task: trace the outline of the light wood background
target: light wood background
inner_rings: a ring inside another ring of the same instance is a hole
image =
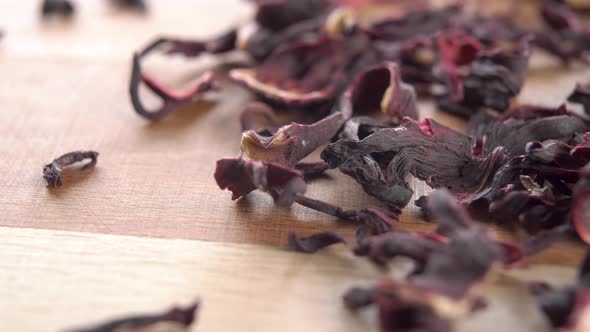
[[[297,207],[287,210],[276,209],[266,195],[254,193],[236,203],[230,200],[230,192],[218,190],[212,175],[217,158],[238,155],[240,134],[238,116],[249,95],[237,87],[227,87],[211,101],[197,102],[158,123],[149,123],[138,117],[130,106],[127,88],[132,53],[158,34],[203,37],[223,31],[226,26],[246,21],[252,10],[239,0],[165,1],[150,0],[151,11],[147,17],[115,10],[105,1],[78,1],[78,14],[71,22],[40,21],[37,1],[0,1],[0,28],[6,33],[0,44],[0,331],[53,331],[126,313],[158,310],[199,297],[204,301],[196,331],[309,331],[359,331],[374,330],[372,313],[354,316],[342,308],[339,297],[350,285],[370,285],[384,272],[353,256],[342,245],[310,257],[285,251],[288,230],[306,234],[329,229],[351,236],[354,230],[316,212]],[[539,331],[544,326],[525,293],[508,291],[511,287],[501,284],[491,287],[492,309],[459,325],[463,331],[496,329],[501,320],[507,329]],[[558,105],[578,80],[590,77],[588,69],[576,66],[565,71],[549,60],[536,57],[521,101]],[[531,261],[531,271],[514,271],[512,275],[549,278],[557,282],[571,282],[583,249],[578,244],[562,243]],[[308,195],[351,208],[359,208],[373,202],[352,179],[331,170],[330,177],[310,184]],[[63,153],[80,149],[93,149],[101,152],[96,169],[84,173],[72,168],[64,173],[64,188],[48,191],[41,176],[41,166]],[[177,84],[193,79],[203,62],[154,59],[147,68]],[[412,203],[403,214],[400,228],[424,230],[433,226],[418,219]],[[422,111],[459,130],[464,124],[450,116],[433,112],[431,105],[423,103]],[[408,263],[400,260],[391,273],[401,274]],[[424,184],[416,183],[416,197],[428,190]],[[498,229],[500,237],[516,239],[520,237]]]

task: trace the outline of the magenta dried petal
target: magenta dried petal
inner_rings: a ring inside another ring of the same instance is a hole
[[[418,112],[416,102],[416,95],[413,87],[401,81],[401,74],[398,65],[392,62],[385,62],[368,68],[359,73],[353,82],[342,96],[343,100],[340,104],[341,111],[349,116],[363,114],[372,113],[378,110],[392,118],[397,119],[402,118],[407,116],[414,119],[418,119]]]
[[[440,33],[437,37],[437,44],[439,52],[441,67],[448,82],[447,86],[449,90],[450,98],[459,100],[463,98],[463,76],[461,67],[470,65],[476,58],[482,47],[478,40],[477,40],[470,35],[462,31],[449,29]]]
[[[214,176],[218,185],[221,189],[227,189],[232,191],[232,199],[235,200],[243,196],[256,189],[270,194],[278,205],[289,206],[294,202],[296,195],[304,193],[306,186],[301,173],[297,171],[276,163],[255,161],[251,160],[226,158],[217,161],[217,165]]]
[[[242,134],[241,149],[243,158],[281,163],[290,167],[294,167],[298,162],[322,145],[328,142],[338,131],[342,126],[346,120],[342,113],[334,113],[313,124],[305,125],[293,122],[289,125],[281,127],[273,136],[264,136],[260,135],[254,131],[248,131]]]
[[[195,302],[187,307],[175,307],[165,312],[158,314],[139,315],[116,319],[105,323],[90,327],[70,329],[68,332],[112,332],[121,331],[138,332],[154,330],[162,330],[155,327],[161,323],[173,324],[183,331],[188,331],[197,318],[197,314],[199,307],[199,302]]]
[[[289,232],[288,241],[288,246],[290,250],[309,254],[314,253],[324,248],[335,244],[342,243],[347,243],[342,237],[337,234],[333,232],[322,232],[314,234],[310,236],[301,238],[297,237],[296,232]]]
[[[264,99],[282,105],[303,107],[320,104],[332,101],[340,88],[346,81],[350,64],[368,48],[368,40],[362,35],[358,34],[353,37],[345,38],[333,38],[325,37],[309,42],[298,42],[275,52],[256,67],[252,69],[236,69],[229,71],[230,78],[252,91]]]

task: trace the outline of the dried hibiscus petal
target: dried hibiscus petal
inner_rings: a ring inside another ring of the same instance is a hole
[[[151,120],[159,120],[167,116],[183,105],[191,101],[200,96],[205,92],[215,89],[213,77],[213,73],[209,71],[204,73],[194,82],[190,88],[183,92],[177,92],[170,89],[157,82],[153,77],[142,72],[141,63],[141,59],[160,47],[165,47],[164,53],[169,54],[181,54],[188,57],[195,57],[205,53],[210,53],[215,54],[228,52],[234,49],[237,34],[237,30],[233,29],[218,37],[207,41],[192,41],[169,38],[161,38],[157,39],[144,48],[141,52],[135,53],[133,57],[132,70],[129,88],[132,105],[137,113],[144,118]],[[163,104],[160,108],[153,110],[148,110],[144,105],[139,95],[139,87],[142,82],[155,94],[163,100]]]
[[[242,158],[272,162],[275,162],[292,167],[320,146],[330,140],[338,131],[342,126],[345,120],[343,113],[334,113],[313,124],[306,125],[293,122],[292,124],[280,128],[271,136],[264,136],[252,130],[243,133],[241,142]]]
[[[174,331],[188,331],[196,319],[199,306],[199,302],[197,302],[185,307],[175,307],[165,312],[157,314],[136,315],[120,318],[90,327],[78,328],[67,330],[69,332],[115,332],[119,331],[136,332],[162,331],[165,326]]]
[[[232,200],[235,200],[249,193],[254,190],[258,189],[271,195],[277,204],[283,206],[289,206],[294,202],[296,195],[305,192],[306,186],[302,173],[295,170],[276,163],[255,161],[256,160],[226,158],[217,161],[217,166],[214,175],[218,185],[222,189],[227,189],[232,191]]]
[[[301,238],[297,237],[296,232],[290,232],[288,239],[288,245],[289,249],[295,251],[309,254],[314,253],[324,248],[335,244],[342,243],[347,243],[342,237],[337,234],[333,232],[323,232],[317,233],[307,237]]]
[[[467,192],[475,190],[488,181],[505,159],[503,149],[497,149],[485,157],[473,156],[472,151],[472,138],[452,130],[430,119],[418,122],[406,117],[398,128],[382,129],[360,141],[345,139],[329,145],[322,153],[322,158],[329,163],[331,167],[339,167],[347,174],[351,173],[348,168],[358,172],[366,172],[368,167],[357,162],[363,157],[380,153],[386,153],[393,155],[383,173],[387,184],[392,188],[403,188],[410,194],[404,194],[399,201],[405,201],[405,205],[413,193],[404,179],[409,173],[426,182],[433,187],[446,187],[455,192]],[[376,165],[375,169],[381,171]]]
[[[478,40],[467,34],[459,30],[454,30],[450,29],[440,33],[437,38],[437,44],[440,56],[441,68],[446,78],[449,82],[447,85],[449,90],[450,98],[459,100],[463,98],[463,76],[461,67],[470,65],[476,58],[479,52],[482,47]]]
[[[90,159],[90,161],[81,168],[84,170],[94,167],[96,164],[99,153],[94,151],[75,151],[62,155],[43,167],[43,176],[46,181],[48,187],[62,187],[62,179],[61,175],[63,168],[70,165],[84,160],[85,159]]]
[[[359,57],[367,49],[368,41],[363,35],[358,34],[348,38],[334,38],[324,37],[314,41],[295,43],[284,49],[278,50],[253,69],[235,69],[230,71],[230,76],[233,80],[249,89],[265,100],[282,105],[303,107],[325,103],[334,99],[336,94],[348,76],[352,61]]]
[[[339,107],[344,114],[356,115],[373,113],[375,110],[379,110],[391,118],[395,119],[399,119],[407,116],[414,119],[418,119],[418,112],[416,102],[416,95],[413,87],[405,83],[401,79],[401,74],[398,65],[392,62],[385,62],[369,68],[359,73],[351,85],[344,93]]]

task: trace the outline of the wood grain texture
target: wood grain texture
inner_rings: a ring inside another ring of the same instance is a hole
[[[0,28],[6,32],[0,43],[0,157],[0,227],[0,278],[0,331],[53,331],[71,325],[131,311],[154,310],[201,295],[205,302],[198,331],[234,331],[237,323],[243,331],[276,331],[287,323],[288,331],[367,331],[371,317],[354,317],[341,309],[338,300],[343,290],[354,284],[372,284],[379,272],[366,262],[354,259],[343,248],[314,256],[302,256],[282,251],[290,229],[302,234],[331,229],[350,237],[354,229],[337,223],[334,219],[297,206],[287,210],[276,209],[267,195],[256,193],[232,203],[229,192],[219,190],[212,176],[217,158],[238,155],[240,132],[237,116],[250,96],[238,87],[227,87],[211,101],[198,101],[159,123],[148,123],[133,113],[126,91],[132,53],[158,34],[205,37],[245,20],[252,11],[239,0],[164,1],[150,0],[152,10],[148,17],[114,11],[105,0],[78,1],[79,13],[71,22],[40,22],[37,1],[0,1]],[[558,106],[577,80],[590,77],[588,68],[571,67],[568,71],[541,57],[536,57],[521,101]],[[308,195],[350,208],[361,208],[376,201],[366,195],[353,180],[332,170],[329,177],[310,184]],[[61,154],[78,149],[93,149],[101,152],[96,169],[84,173],[75,168],[64,171],[64,188],[55,191],[45,188],[41,172],[42,166]],[[571,279],[574,269],[545,266],[578,264],[583,248],[573,243],[562,243],[531,261],[546,267],[521,273],[562,281]],[[197,76],[202,66],[214,61],[185,61],[179,59],[152,59],[147,68],[178,87]],[[518,325],[516,311],[528,316],[515,305],[500,305],[482,316]],[[405,209],[399,228],[425,230],[434,227],[420,220],[413,205]],[[464,124],[452,116],[434,112],[431,103],[422,103],[422,113],[460,130]],[[416,198],[430,191],[424,183],[415,182]],[[496,325],[479,320],[465,322],[478,325],[479,332]],[[496,288],[491,297],[509,298],[509,293]],[[513,239],[519,237],[498,228],[500,237]]]
[[[376,331],[374,311],[354,315],[344,309],[340,301],[343,292],[352,286],[370,286],[380,277],[388,275],[400,278],[407,270],[409,262],[400,260],[388,271],[380,271],[363,259],[353,257],[349,251],[334,247],[314,255],[296,254],[275,248],[244,244],[227,244],[189,240],[159,239],[32,229],[0,228],[0,295],[0,331],[38,332],[53,331],[131,313],[162,310],[175,303],[188,303],[198,296],[203,303],[198,324],[192,331],[337,331],[341,332]],[[547,331],[545,323],[518,281],[543,277],[556,285],[574,281],[575,271],[569,268],[538,265],[513,273],[510,278],[501,278],[492,286],[485,286],[484,292],[491,303],[489,309],[461,323],[458,332],[476,331]]]
[[[134,114],[127,96],[130,54],[158,34],[205,37],[246,18],[251,11],[238,0],[182,2],[169,5],[164,1],[153,1],[151,14],[147,17],[113,11],[106,1],[86,1],[79,4],[79,15],[71,22],[40,22],[33,2],[0,1],[0,11],[6,36],[0,47],[0,70],[3,74],[0,89],[3,110],[0,114],[0,152],[4,161],[0,166],[0,209],[4,211],[0,225],[174,238],[200,239],[217,241],[274,244],[284,243],[288,230],[295,229],[305,233],[334,228],[350,235],[353,229],[339,225],[331,218],[300,207],[284,210],[275,209],[267,196],[255,193],[238,202],[231,202],[229,193],[218,189],[212,176],[216,159],[238,155],[240,132],[237,117],[249,96],[238,87],[227,87],[211,102],[197,102],[159,123],[148,123]],[[524,100],[558,105],[582,74],[577,67],[565,73],[554,64],[541,61],[533,70],[523,96]],[[63,189],[47,191],[41,176],[41,166],[63,153],[78,149],[94,149],[101,153],[97,167],[89,172],[79,172],[76,168],[65,171]],[[310,186],[308,195],[350,208],[361,208],[374,200],[366,195],[354,181],[336,171],[330,171],[331,179],[319,180]],[[166,62],[154,60],[149,70],[168,78],[170,83],[181,84],[197,76],[202,61],[184,61],[177,58]],[[546,254],[547,262],[570,263],[579,255],[574,246],[566,244]],[[452,116],[434,112],[431,104],[425,102],[422,106],[423,116],[431,116],[458,129],[464,125]],[[402,216],[402,228],[431,229],[416,217],[416,209],[411,205]],[[417,182],[415,199],[429,190],[423,183]]]

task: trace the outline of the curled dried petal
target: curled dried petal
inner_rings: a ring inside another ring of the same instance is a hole
[[[167,116],[183,105],[191,101],[200,96],[204,93],[215,89],[216,85],[214,84],[213,73],[209,71],[204,73],[194,82],[190,88],[183,92],[176,92],[164,86],[152,77],[142,72],[141,63],[141,59],[149,54],[158,48],[165,48],[164,52],[167,54],[181,54],[188,57],[195,57],[205,53],[210,53],[215,54],[228,52],[234,49],[237,33],[237,29],[231,29],[228,32],[208,41],[193,41],[170,38],[159,38],[153,41],[141,51],[133,55],[131,78],[129,86],[130,98],[136,112],[141,116],[152,121],[159,120]],[[163,105],[159,108],[154,110],[150,110],[145,107],[139,95],[139,87],[142,82],[155,94],[162,99]]]
[[[295,43],[286,48],[278,50],[253,69],[232,69],[229,74],[231,79],[247,88],[265,100],[282,105],[304,107],[330,102],[346,80],[351,62],[357,59],[366,49],[368,41],[364,36],[358,35],[353,38],[331,38],[325,37],[313,41]]]
[[[371,113],[378,110],[392,118],[399,119],[407,116],[414,119],[418,119],[418,112],[416,102],[416,95],[413,87],[401,81],[401,74],[398,65],[392,62],[385,62],[369,68],[358,74],[356,78],[343,95],[343,100],[339,106],[344,114],[354,115]]]
[[[84,160],[85,159],[90,159],[90,161],[82,167],[82,171],[95,166],[96,164],[99,153],[94,151],[75,151],[62,155],[43,167],[43,176],[46,181],[48,187],[62,187],[62,181],[61,174],[64,167]]]

